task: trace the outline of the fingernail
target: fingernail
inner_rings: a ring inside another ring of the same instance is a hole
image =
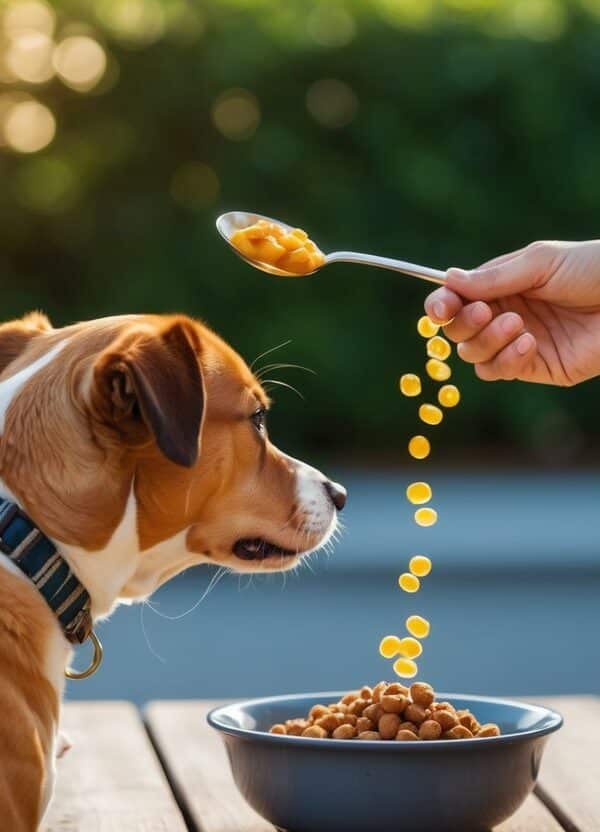
[[[456,347],[457,353],[461,358],[463,357],[464,347],[464,342],[459,342]]]
[[[480,325],[486,323],[489,318],[489,308],[485,304],[481,303],[477,303],[474,307],[471,314],[472,319],[475,324]]]
[[[525,333],[516,341],[516,348],[518,353],[523,356],[524,355],[531,350],[534,345],[535,341],[533,337],[530,333]]]
[[[471,278],[471,273],[466,270],[454,267],[448,270],[448,277],[452,277],[452,279],[459,281],[469,281]]]
[[[435,316],[438,320],[445,320],[446,314],[446,310],[445,305],[439,301],[434,303],[432,308]]]
[[[521,326],[521,322],[519,318],[513,315],[509,317],[505,318],[500,322],[502,330],[506,335],[509,335],[516,332]]]

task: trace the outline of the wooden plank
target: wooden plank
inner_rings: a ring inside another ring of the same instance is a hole
[[[204,701],[151,702],[145,709],[146,723],[181,806],[185,807],[186,813],[202,832],[273,832],[274,827],[262,819],[243,799],[235,786],[221,739],[206,723],[206,715],[210,709],[218,704]]]
[[[274,832],[274,827],[263,820],[249,807],[237,792],[221,740],[207,724],[205,718],[208,711],[217,704],[203,701],[188,701],[168,702],[150,702],[145,711],[147,724],[180,803],[202,832]],[[563,832],[563,828],[537,798],[532,794],[513,817],[496,828],[496,832]]]
[[[124,702],[87,702],[67,704],[64,708],[62,726],[74,745],[57,764],[58,775],[53,799],[42,827],[42,832],[149,832],[185,832],[186,827],[135,706]]]
[[[565,721],[561,730],[551,737],[542,763],[537,794],[570,832],[598,832],[600,828],[600,698],[588,696],[543,698],[539,702],[560,711]]]

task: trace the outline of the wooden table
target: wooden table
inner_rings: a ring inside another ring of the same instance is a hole
[[[70,703],[64,709],[64,727],[75,745],[58,764],[59,775],[54,799],[43,827],[43,832],[234,832],[274,832],[274,828],[247,806],[234,786],[220,738],[205,723],[205,713],[215,704],[204,701],[166,701],[150,703],[142,714],[127,702]],[[551,737],[542,766],[538,787],[513,818],[497,827],[495,832],[596,832],[600,831],[600,698],[577,696],[536,700],[556,708],[566,717],[563,730]]]

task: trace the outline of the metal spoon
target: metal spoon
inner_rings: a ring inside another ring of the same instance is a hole
[[[232,211],[221,215],[216,222],[217,229],[223,238],[240,257],[254,267],[267,273],[274,275],[288,277],[303,277],[318,272],[320,268],[306,274],[300,275],[281,269],[276,266],[256,260],[250,259],[236,249],[231,243],[231,237],[237,231],[262,220],[278,224],[290,232],[294,228],[282,222],[256,213],[239,211]],[[438,284],[444,284],[447,274],[443,271],[399,260],[361,253],[346,251],[340,251],[326,255],[324,265],[341,262],[345,262],[373,266],[399,272],[431,282]]]

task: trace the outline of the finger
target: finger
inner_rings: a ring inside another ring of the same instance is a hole
[[[484,327],[492,321],[493,313],[491,307],[487,304],[481,301],[465,305],[456,315],[452,321],[444,327],[444,334],[452,341],[457,342],[466,341],[474,337]]]
[[[439,324],[443,324],[452,319],[463,308],[463,301],[455,292],[451,291],[445,287],[441,287],[430,294],[425,301],[425,311],[432,321]]]
[[[492,300],[527,291],[543,283],[550,265],[550,250],[546,245],[529,246],[524,252],[499,264],[470,271],[453,268],[448,270],[446,284],[447,288],[470,300]]]
[[[524,247],[514,251],[495,257],[489,260],[484,262],[477,267],[479,269],[488,268],[494,266],[500,265],[520,255],[524,252],[526,247]]]
[[[457,351],[461,359],[473,364],[489,361],[515,339],[524,329],[523,318],[514,312],[508,312],[500,315],[473,337],[458,344]]]
[[[512,380],[518,378],[526,378],[536,354],[537,343],[535,338],[530,332],[525,332],[497,355],[491,361],[475,364],[476,375],[483,381],[506,380]]]

